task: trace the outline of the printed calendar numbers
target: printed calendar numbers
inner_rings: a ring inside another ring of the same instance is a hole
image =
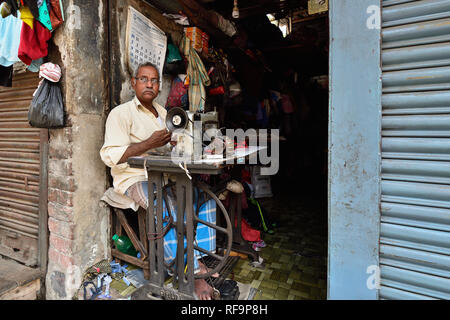
[[[130,70],[134,75],[134,73],[140,63],[150,62],[157,66],[159,72],[162,76],[163,61],[164,61],[167,48],[167,38],[164,32],[160,29],[149,19],[135,9],[130,6],[128,14],[127,32],[128,60]]]

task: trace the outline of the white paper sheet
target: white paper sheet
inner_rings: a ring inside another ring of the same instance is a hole
[[[128,63],[131,70],[134,73],[140,63],[151,62],[157,66],[160,76],[162,76],[163,69],[167,47],[167,37],[164,32],[160,29],[149,19],[132,7],[130,5],[128,13],[127,34],[127,43]]]

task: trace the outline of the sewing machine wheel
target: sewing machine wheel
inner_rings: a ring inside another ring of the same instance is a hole
[[[225,234],[227,238],[227,242],[223,257],[212,252],[205,250],[194,244],[194,249],[199,251],[215,259],[219,260],[219,263],[211,270],[206,273],[202,274],[198,274],[194,275],[194,279],[203,279],[211,277],[214,274],[220,271],[225,264],[228,257],[230,253],[232,244],[232,227],[230,219],[227,211],[222,203],[219,199],[210,188],[207,184],[199,181],[195,181],[195,185],[199,191],[199,199],[202,200],[199,204],[204,203],[212,199],[216,202],[216,208],[219,207],[226,224],[225,228],[207,222],[203,220],[199,219],[198,209],[202,206],[200,205],[197,206],[197,210],[195,212],[195,223],[201,223],[207,226]],[[216,210],[216,214],[219,212]]]

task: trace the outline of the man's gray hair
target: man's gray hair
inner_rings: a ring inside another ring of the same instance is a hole
[[[140,69],[144,67],[153,67],[157,71],[159,78],[161,78],[161,74],[160,76],[159,71],[155,64],[154,64],[150,62],[145,62],[140,64],[139,64],[135,71],[134,76],[134,78],[136,78],[138,74]]]

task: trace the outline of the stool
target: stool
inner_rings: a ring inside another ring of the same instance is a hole
[[[119,194],[112,188],[110,188],[105,193],[101,200],[109,206],[111,214],[110,240],[114,234],[121,236],[123,233],[123,229],[131,241],[136,250],[140,252],[141,257],[139,258],[123,253],[113,247],[115,242],[111,241],[111,256],[117,260],[127,262],[143,269],[145,280],[150,280],[150,268],[148,258],[148,245],[146,227],[146,210],[140,207],[132,200],[127,196]],[[138,235],[130,225],[123,210],[124,209],[132,209],[137,212],[138,218]]]

